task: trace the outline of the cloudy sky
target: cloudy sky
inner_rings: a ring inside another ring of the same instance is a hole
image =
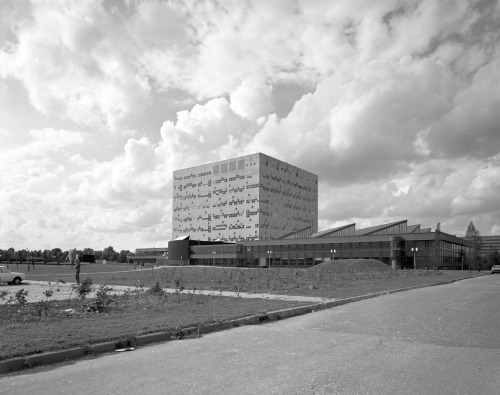
[[[463,236],[471,219],[483,235],[500,234],[500,2],[491,0],[387,0],[191,1],[0,0],[0,248],[31,249],[89,247],[100,250],[112,244],[116,250],[166,246],[171,236],[171,206],[172,170],[257,152],[261,152],[318,174],[320,181],[320,230],[355,222],[358,228],[404,219],[433,229],[440,220],[442,231]]]

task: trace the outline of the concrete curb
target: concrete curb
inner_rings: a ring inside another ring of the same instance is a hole
[[[0,361],[0,375],[37,366],[52,364],[85,356],[112,352],[117,350],[192,337],[242,326],[259,324],[289,318],[314,312],[350,303],[404,291],[454,283],[466,279],[457,279],[433,284],[429,284],[378,292],[349,298],[335,300],[303,306],[268,312],[222,322],[207,324],[194,327],[179,328],[174,331],[159,332],[124,338],[120,340],[107,342],[65,350],[42,353]]]

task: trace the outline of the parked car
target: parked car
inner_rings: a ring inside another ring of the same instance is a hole
[[[500,273],[500,265],[495,265],[491,267],[491,274],[498,273]]]
[[[18,285],[19,284],[24,280],[25,280],[25,274],[23,273],[13,272],[4,266],[0,266],[0,282],[4,282]]]

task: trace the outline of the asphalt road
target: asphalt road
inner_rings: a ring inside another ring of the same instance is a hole
[[[202,338],[172,342],[51,367],[40,368],[0,378],[0,391],[10,394],[66,394],[70,393],[103,394],[149,393],[154,394],[429,394],[500,394],[500,275],[490,275],[437,287],[426,288],[375,298],[269,324],[243,327],[207,335]]]

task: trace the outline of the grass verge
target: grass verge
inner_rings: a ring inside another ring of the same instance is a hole
[[[167,287],[174,288],[180,285],[186,289],[199,289],[208,290],[259,293],[259,292],[309,296],[319,296],[327,298],[344,298],[393,289],[436,284],[464,278],[468,278],[484,273],[461,271],[415,271],[411,270],[380,272],[346,273],[322,272],[307,269],[285,268],[272,268],[268,269],[244,268],[202,267],[198,266],[184,267],[166,267],[155,269],[131,270],[123,270],[123,267],[115,271],[103,272],[102,265],[88,265],[82,271],[81,277],[91,276],[95,283],[105,283],[111,285],[123,285],[145,287],[151,287],[157,282]],[[43,274],[38,270],[39,276],[28,275],[27,279],[50,281],[57,281],[61,279],[68,281],[74,281],[74,273],[56,272]]]
[[[2,334],[2,341],[0,345],[0,360],[50,351],[67,349],[78,346],[82,346],[144,334],[203,324],[219,322],[265,312],[303,305],[306,303],[269,300],[235,298],[181,293],[177,294],[154,294],[143,292],[108,297],[101,307],[103,311],[97,312],[100,308],[94,299],[54,301],[22,305],[17,304],[0,306],[0,330]]]
[[[2,336],[0,347],[0,359],[4,359],[48,351],[59,350],[160,331],[167,331],[182,327],[213,323],[270,311],[309,304],[305,303],[260,299],[249,299],[207,296],[190,293],[163,294],[162,287],[181,289],[222,290],[237,292],[264,292],[334,298],[344,298],[408,287],[433,285],[484,274],[455,271],[438,272],[432,271],[403,271],[356,273],[331,273],[317,272],[305,269],[281,268],[261,269],[205,267],[171,267],[158,269],[136,270],[116,266],[88,265],[83,268],[81,278],[91,275],[94,283],[114,285],[131,285],[156,288],[155,292],[128,293],[122,296],[104,297],[100,307],[95,305],[95,300],[81,300],[49,301],[50,297],[33,304],[16,303],[0,306],[0,329]],[[28,279],[54,281],[74,276],[74,272],[69,268],[37,267],[35,277],[31,271]]]

